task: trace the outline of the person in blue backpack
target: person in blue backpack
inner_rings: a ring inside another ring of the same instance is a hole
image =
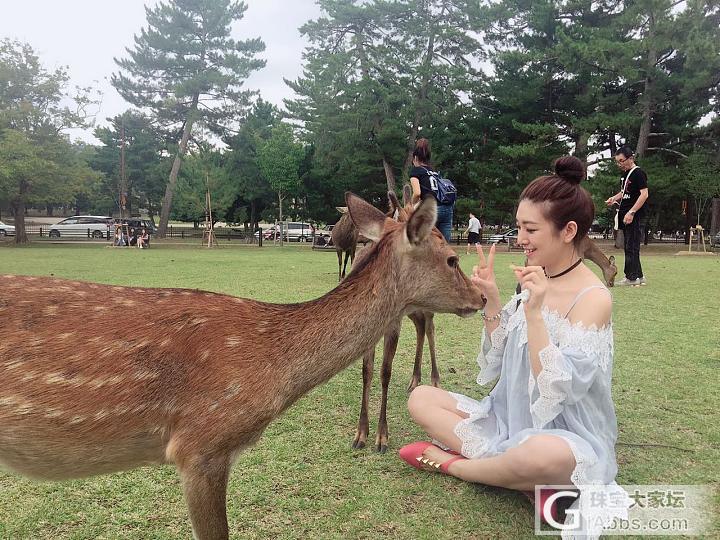
[[[429,141],[425,138],[420,138],[416,143],[413,153],[413,167],[410,173],[410,181],[413,192],[412,203],[416,204],[423,198],[430,195],[436,198],[438,204],[436,226],[444,236],[447,242],[450,242],[451,229],[453,220],[453,212],[455,196],[454,187],[450,182],[452,193],[446,193],[444,188],[449,181],[441,178],[439,174],[431,167],[430,162],[431,154]]]

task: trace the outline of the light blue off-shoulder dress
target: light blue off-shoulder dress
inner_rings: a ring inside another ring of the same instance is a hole
[[[521,301],[527,293],[516,295],[503,307],[498,328],[489,336],[484,331],[478,362],[481,369],[477,379],[478,384],[485,385],[497,379],[497,383],[488,396],[479,401],[461,394],[451,393],[458,403],[457,408],[470,416],[456,426],[455,433],[462,442],[461,454],[469,458],[491,457],[517,446],[533,435],[555,435],[567,441],[577,463],[570,479],[581,493],[571,508],[578,517],[578,529],[563,531],[563,537],[595,538],[616,517],[627,519],[627,509],[631,502],[625,490],[615,483],[617,471],[615,444],[617,437],[617,422],[611,394],[611,376],[613,360],[613,336],[612,323],[600,328],[569,322],[567,315],[583,294],[593,288],[601,288],[610,294],[604,286],[598,285],[581,290],[566,314],[561,314],[543,307],[542,314],[551,343],[539,353],[542,370],[535,378],[530,367],[525,314]],[[604,505],[596,504],[599,499],[606,501]]]

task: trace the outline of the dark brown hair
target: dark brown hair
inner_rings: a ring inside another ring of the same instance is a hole
[[[587,234],[594,218],[594,205],[590,195],[579,183],[586,177],[585,167],[579,159],[573,156],[564,156],[556,160],[553,165],[554,174],[541,176],[532,181],[523,191],[520,197],[520,201],[527,199],[535,203],[547,202],[544,212],[545,217],[553,223],[558,231],[565,227],[569,221],[577,222],[578,231],[573,241],[577,246]]]
[[[413,153],[413,156],[417,157],[421,163],[429,163],[431,157],[430,144],[427,138],[421,138],[417,140]]]

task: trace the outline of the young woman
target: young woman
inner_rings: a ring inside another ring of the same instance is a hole
[[[437,199],[437,188],[434,184],[437,180],[437,173],[430,165],[431,152],[429,142],[426,138],[420,138],[416,143],[413,153],[413,168],[410,172],[410,183],[413,191],[412,202],[414,204],[420,201],[421,198],[427,195],[431,195]],[[441,204],[438,200],[436,226],[444,236],[447,242],[450,242],[453,217],[453,204]]]
[[[419,442],[401,448],[400,457],[417,468],[440,471],[464,480],[529,492],[537,486],[552,484],[583,486],[591,484],[610,495],[617,508],[595,512],[590,504],[590,490],[580,489],[580,496],[574,504],[585,534],[596,537],[615,515],[626,518],[627,493],[614,483],[617,469],[614,447],[617,436],[617,425],[611,394],[613,339],[611,319],[612,297],[601,281],[583,263],[575,249],[586,235],[594,217],[594,206],[588,193],[579,185],[585,174],[584,165],[575,157],[562,157],[555,162],[555,174],[537,178],[522,192],[517,212],[518,242],[524,249],[528,265],[512,270],[522,290],[503,307],[495,277],[493,245],[486,261],[479,247],[480,265],[474,268],[472,279],[488,300],[483,315],[485,327],[478,363],[481,369],[476,382],[483,385],[499,379],[489,396],[480,401],[434,387],[420,386],[411,394],[408,405],[411,416],[437,443]],[[548,504],[543,518],[557,520],[556,510]]]

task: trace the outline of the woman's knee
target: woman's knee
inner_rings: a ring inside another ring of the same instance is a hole
[[[575,466],[575,459],[567,443],[559,437],[539,435],[529,438],[525,443],[514,449],[509,450],[508,454],[512,453],[513,468],[517,475],[526,481],[548,483],[564,483],[568,481]]]
[[[433,387],[426,385],[419,385],[411,393],[408,399],[408,409],[410,414],[413,419],[416,419],[416,414],[421,414],[428,406],[432,402],[431,397]]]

